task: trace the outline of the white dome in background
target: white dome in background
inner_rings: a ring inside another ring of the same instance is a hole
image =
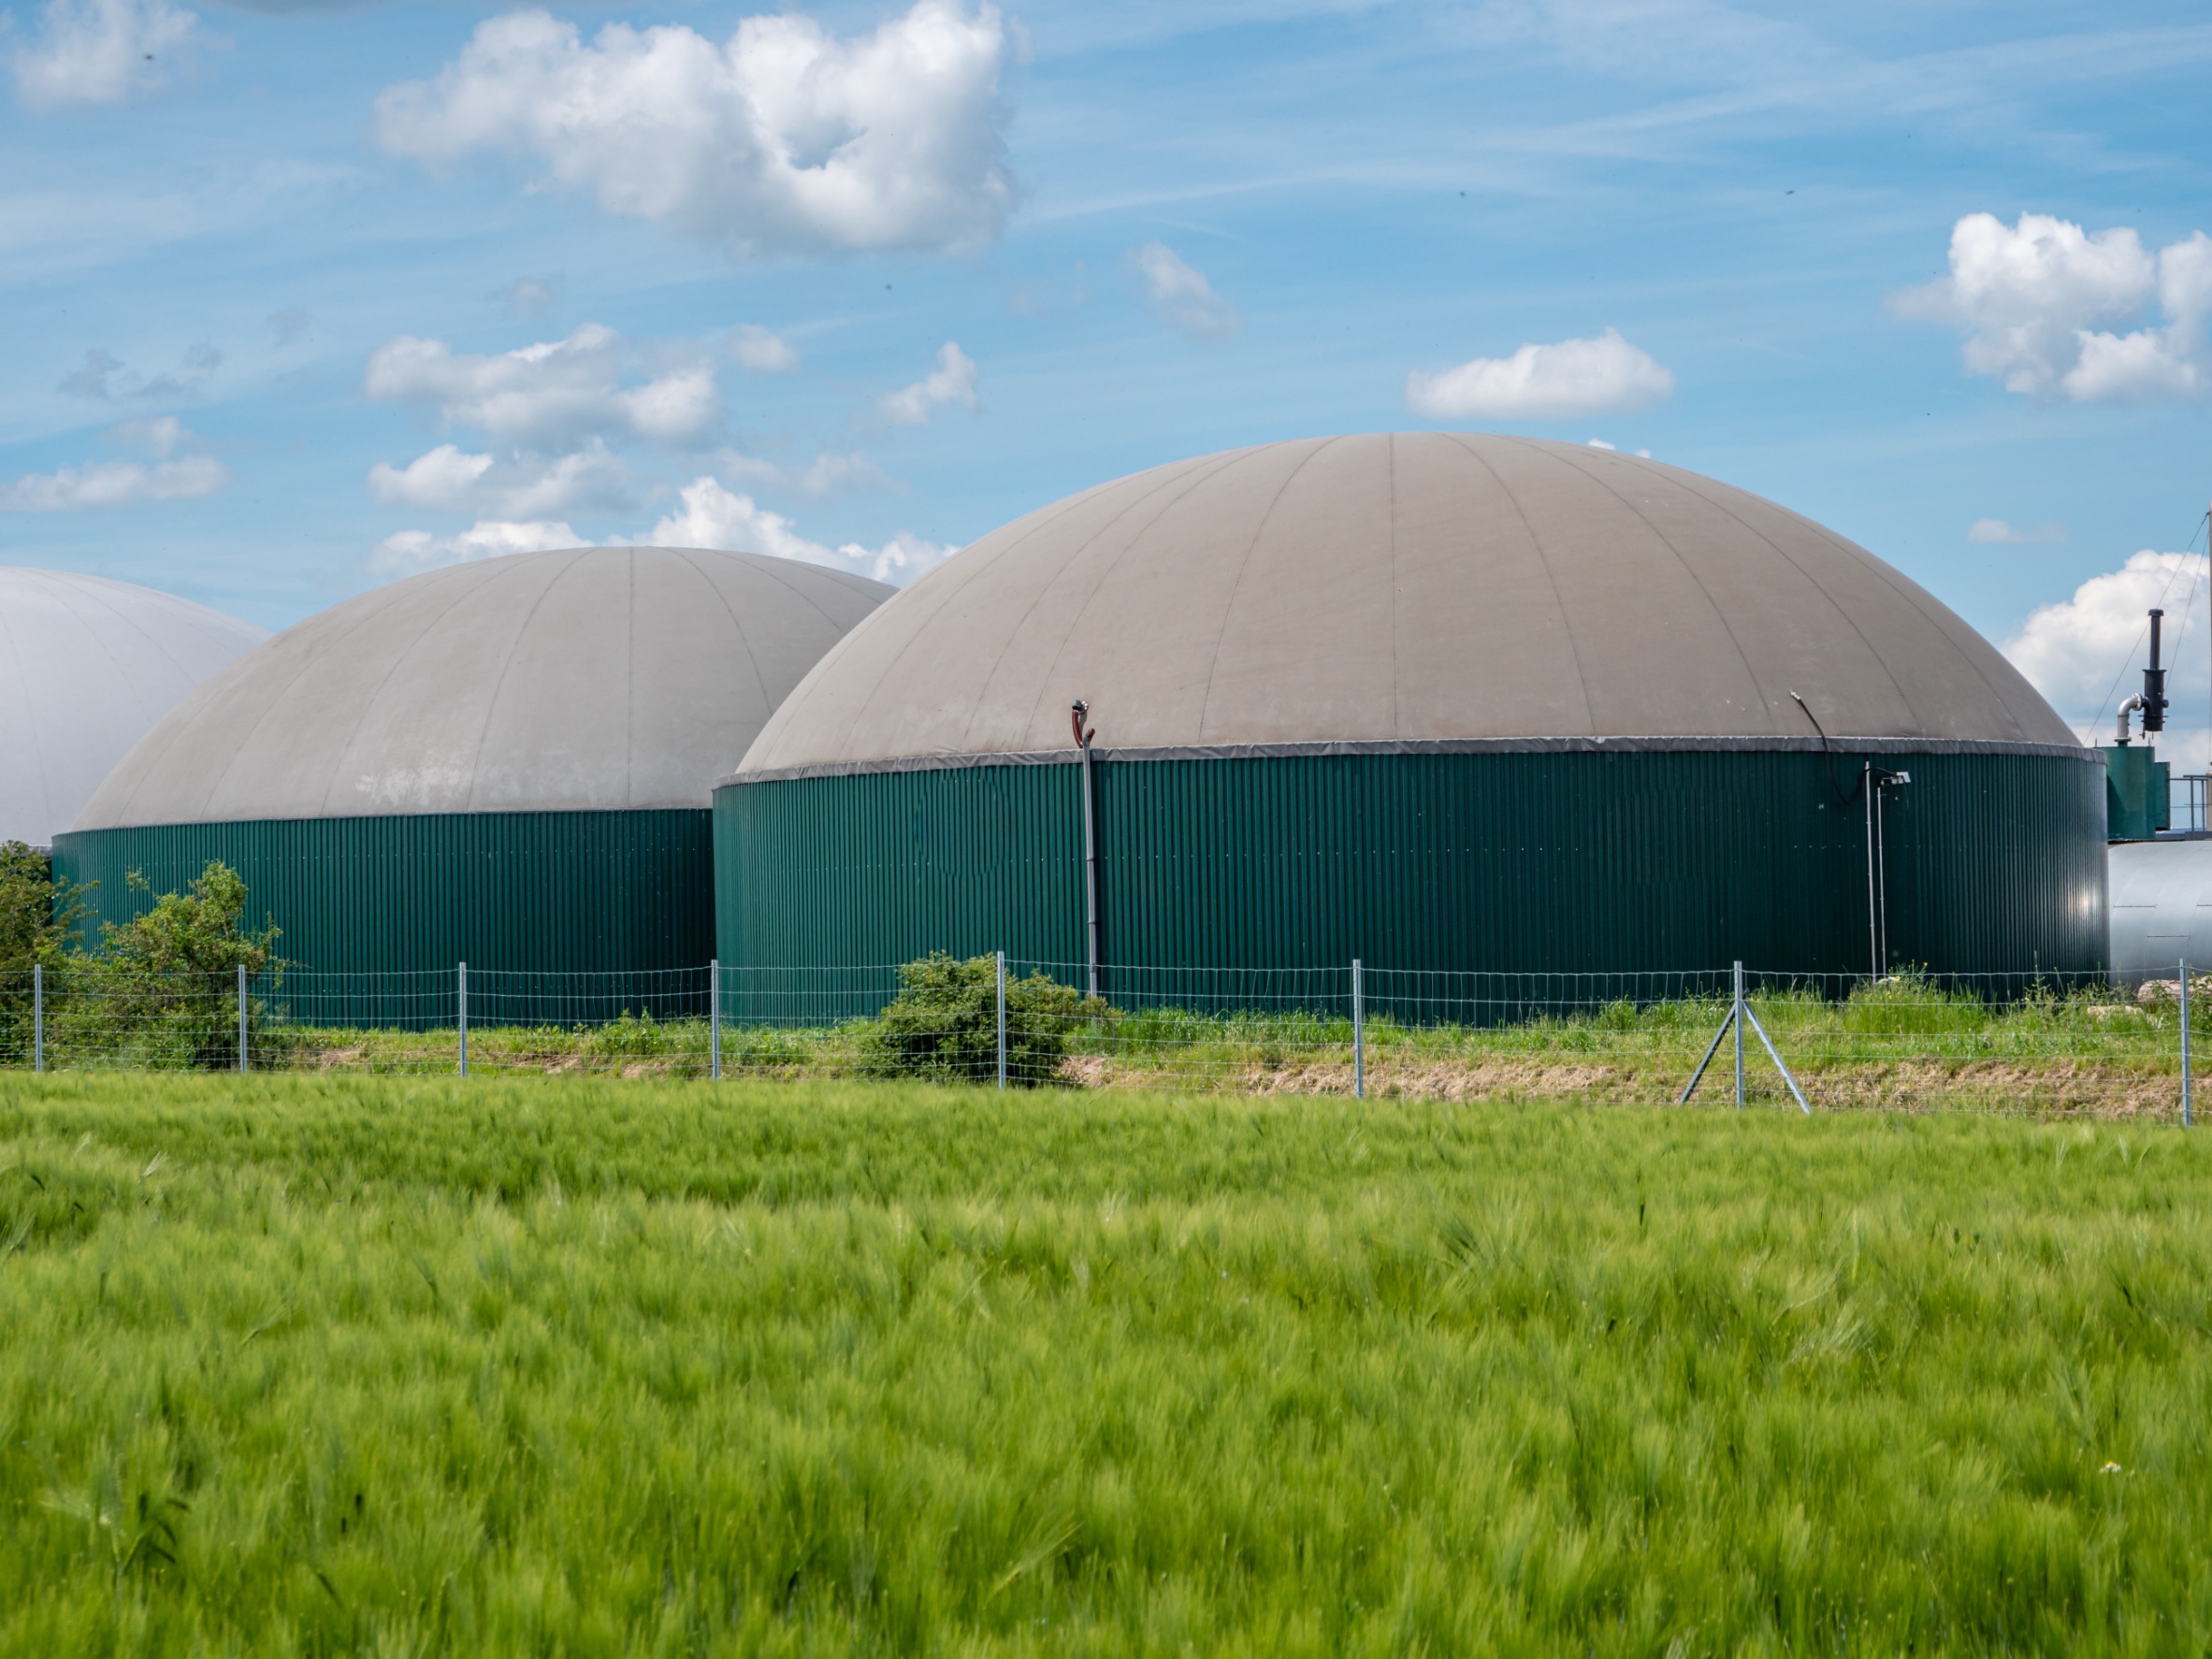
[[[0,839],[47,845],[69,825],[113,767],[153,726],[201,682],[268,637],[265,629],[176,596],[105,578],[52,570],[0,566]]]
[[[85,805],[74,829],[431,814],[707,809],[715,783],[736,764],[776,706],[823,654],[895,590],[854,574],[767,555],[653,547],[593,547],[507,555],[430,571],[348,599],[286,630],[206,684],[141,739]]]

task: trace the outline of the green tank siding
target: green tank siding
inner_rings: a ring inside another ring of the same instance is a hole
[[[587,1018],[632,1006],[664,1014],[702,1010],[705,964],[713,954],[711,813],[693,809],[630,812],[432,815],[168,825],[65,833],[55,841],[56,874],[90,886],[87,933],[144,912],[152,897],[129,886],[129,872],[142,873],[154,894],[184,888],[212,858],[237,869],[248,884],[255,923],[266,915],[282,930],[279,953],[300,969],[290,980],[301,1017],[386,1024],[450,1023],[451,995],[397,977],[408,974],[450,976],[458,961],[470,963],[471,1021]],[[381,976],[342,985],[335,974]]]
[[[744,884],[753,902],[716,900],[717,945],[737,950],[747,968],[802,969],[790,976],[733,974],[725,984],[733,1018],[839,1017],[881,1007],[892,979],[888,973],[820,977],[803,969],[887,969],[939,947],[968,957],[1001,948],[1025,961],[1067,961],[1083,952],[1079,775],[1072,766],[1006,766],[724,788],[716,793],[714,829],[716,875]]]
[[[1800,752],[1617,751],[1099,761],[1104,956],[1108,963],[1279,970],[1349,962],[1423,972],[1647,973],[1722,969],[1739,956],[1757,972],[1862,974],[1869,964],[1865,811],[1857,790],[1861,758]],[[968,955],[1005,947],[1016,960],[1077,963],[1084,958],[1079,770],[1072,764],[983,767],[728,785],[716,795],[717,938],[724,963],[752,967],[891,964],[939,947]],[[2092,760],[2006,754],[1896,754],[1874,761],[1913,775],[1884,805],[1889,960],[1947,973],[2092,974],[2104,967],[2104,772]]]

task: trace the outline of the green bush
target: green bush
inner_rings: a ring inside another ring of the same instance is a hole
[[[66,884],[56,885],[48,857],[19,841],[0,842],[0,1060],[26,1060],[33,1045],[34,967],[44,966],[51,972],[64,960],[68,934],[82,913],[82,902]]]
[[[866,1032],[863,1048],[871,1071],[885,1075],[962,1081],[995,1081],[998,1064],[996,960],[989,955],[962,960],[940,950],[900,969],[901,990]],[[1106,1005],[1039,973],[1006,982],[1006,1060],[1008,1082],[1027,1087],[1054,1081],[1070,1035],[1078,1023],[1107,1017]]]
[[[78,1060],[182,1069],[222,1069],[238,1063],[238,974],[243,965],[250,983],[268,974],[271,986],[281,981],[282,966],[273,950],[280,930],[270,922],[254,931],[244,923],[249,891],[240,875],[220,861],[210,861],[186,892],[159,895],[148,911],[125,924],[103,923],[98,950],[68,957],[49,1019],[60,1051]],[[267,1010],[260,998],[248,997],[249,1043],[256,1049]],[[134,892],[152,892],[145,878],[135,871],[127,877]]]

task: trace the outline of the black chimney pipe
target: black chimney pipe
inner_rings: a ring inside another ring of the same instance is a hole
[[[2167,705],[2164,688],[2166,671],[2161,667],[2161,624],[2163,610],[2154,608],[2149,611],[2149,648],[2148,666],[2144,671],[2142,726],[2146,733],[2162,730],[2164,714]]]

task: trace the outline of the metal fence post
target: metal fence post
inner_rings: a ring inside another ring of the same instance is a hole
[[[465,960],[457,964],[458,1075],[464,1078],[469,1075],[468,1036],[468,972]]]
[[[1365,1099],[1364,995],[1362,964],[1360,959],[1353,959],[1352,964],[1352,1015],[1355,1099]]]
[[[2184,957],[2179,963],[2180,1059],[2181,1066],[2181,1121],[2184,1128],[2191,1127],[2193,1116],[2190,1037],[2190,991],[2189,964]]]
[[[43,963],[34,964],[34,1070],[42,1074],[45,1069],[43,1017]]]
[[[1006,1088],[1008,1064],[1007,1039],[1006,959],[1004,950],[995,953],[996,974],[996,1055],[997,1087],[1002,1090]]]
[[[710,1072],[712,1079],[719,1081],[721,1075],[721,1032],[719,997],[719,978],[718,959],[711,959],[709,968]]]
[[[1738,959],[1733,966],[1733,997],[1732,1011],[1734,1034],[1735,1104],[1740,1111],[1745,1104],[1744,1017],[1745,1007],[1742,963]]]
[[[237,1007],[238,1028],[238,1071],[243,1075],[250,1070],[248,1016],[248,972],[245,964],[241,961],[238,965]]]

